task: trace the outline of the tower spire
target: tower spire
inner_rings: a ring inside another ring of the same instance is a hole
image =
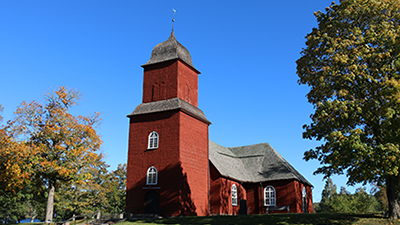
[[[172,24],[172,31],[174,31],[174,26],[175,18],[174,20],[176,11],[173,7],[172,11],[173,9],[173,13]]]

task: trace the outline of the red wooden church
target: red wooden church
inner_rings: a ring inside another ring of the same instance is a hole
[[[133,214],[158,214],[164,216],[181,216],[221,214],[256,214],[281,211],[293,213],[312,212],[312,185],[267,143],[231,148],[220,146],[209,140],[208,129],[210,122],[198,107],[198,71],[193,65],[189,51],[177,41],[172,30],[171,36],[166,41],[159,44],[153,49],[150,60],[144,65],[143,100],[128,116],[130,120],[127,177],[127,188],[126,211]]]

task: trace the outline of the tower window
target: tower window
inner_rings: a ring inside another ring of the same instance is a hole
[[[148,143],[148,149],[156,149],[158,148],[159,140],[159,136],[157,132],[154,131],[149,134]]]
[[[153,166],[151,166],[147,171],[147,180],[146,184],[149,185],[155,185],[157,184],[158,174],[157,169]]]
[[[231,200],[232,206],[236,206],[238,205],[237,196],[237,188],[235,184],[233,184],[231,188]]]
[[[268,186],[264,188],[264,206],[272,206],[276,205],[276,195],[275,190],[272,186]]]

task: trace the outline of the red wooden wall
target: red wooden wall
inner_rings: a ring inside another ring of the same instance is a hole
[[[186,215],[184,216],[195,215],[201,216],[209,214],[209,187],[208,178],[209,174],[208,161],[208,123],[188,114],[180,109],[168,111],[139,115],[130,116],[127,176],[127,198],[126,208],[128,212],[135,214],[143,214],[145,210],[145,195],[150,190],[158,192],[160,203],[160,215],[173,216]],[[174,60],[147,66],[144,69],[143,103],[178,97],[197,107],[197,89],[198,75],[196,71],[179,60]],[[146,185],[147,168],[155,166],[158,171],[158,184],[153,186]],[[148,135],[155,130],[159,135],[159,147],[155,149],[148,149]]]
[[[173,61],[168,61],[145,67],[144,70],[143,95],[143,103],[179,97],[189,103],[198,108],[198,73],[192,68],[188,66],[183,62],[179,60],[175,60]]]
[[[290,213],[302,213],[303,211],[302,193],[303,187],[306,187],[307,197],[307,212],[311,213],[313,209],[312,206],[312,191],[311,187],[296,180],[285,180],[256,183],[243,183],[222,177],[215,167],[211,163],[210,168],[210,204],[211,214],[227,214],[234,215],[239,213],[239,206],[232,206],[231,202],[231,187],[234,183],[238,188],[238,199],[247,199],[247,214],[261,214],[266,213],[266,208],[264,205],[263,189],[269,185],[275,187],[276,197],[276,205],[278,206],[289,205]],[[287,211],[274,211],[273,213],[287,213]]]

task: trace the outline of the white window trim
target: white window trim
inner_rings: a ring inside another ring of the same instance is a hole
[[[308,212],[308,208],[307,197],[307,191],[306,187],[303,187],[302,196],[303,212]]]
[[[231,202],[232,206],[237,206],[238,204],[237,186],[234,183],[231,188]]]
[[[153,131],[149,134],[148,139],[148,149],[157,149],[159,145],[159,136],[157,132]]]
[[[264,191],[264,206],[275,206],[276,204],[276,191],[274,187],[272,186],[267,186],[266,188],[265,186],[263,193]],[[267,198],[267,194],[268,192],[269,196]],[[267,203],[267,200],[269,200],[269,203]]]
[[[149,167],[147,171],[146,182],[147,185],[157,185],[158,179],[158,173],[157,169],[153,166]],[[154,171],[150,171],[153,169],[154,169]]]

